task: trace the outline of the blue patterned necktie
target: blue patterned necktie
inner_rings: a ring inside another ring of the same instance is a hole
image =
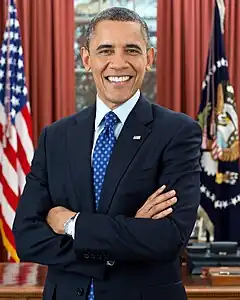
[[[96,209],[98,209],[101,192],[108,163],[114,146],[116,142],[116,139],[114,134],[114,130],[117,123],[119,119],[114,112],[110,111],[110,112],[106,114],[103,120],[104,124],[104,128],[100,134],[98,138],[94,149],[93,156],[92,166],[93,170],[93,183],[94,187],[95,201]],[[93,279],[90,288],[90,292],[87,300],[94,300],[94,292]]]

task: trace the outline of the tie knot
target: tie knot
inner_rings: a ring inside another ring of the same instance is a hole
[[[104,127],[109,127],[114,128],[118,121],[119,120],[117,116],[114,112],[111,111],[107,113],[104,118]]]

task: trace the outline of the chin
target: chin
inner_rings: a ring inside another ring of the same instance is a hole
[[[128,91],[130,92],[124,92],[126,93],[122,92],[114,95],[112,93],[109,98],[110,100],[111,98],[111,101],[117,104],[126,102],[128,100],[134,95],[134,92]]]

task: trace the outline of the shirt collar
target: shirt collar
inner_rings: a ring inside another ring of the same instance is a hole
[[[140,96],[140,90],[136,90],[138,91],[128,100],[113,110],[114,112],[118,117],[122,124],[124,124],[128,116],[136,104]],[[98,128],[101,122],[104,117],[111,109],[100,99],[98,95],[97,94],[96,105],[96,109],[95,126],[95,130]]]

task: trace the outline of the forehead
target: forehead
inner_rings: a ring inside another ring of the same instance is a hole
[[[141,24],[137,22],[112,21],[100,21],[96,26],[93,34],[91,40],[92,46],[97,46],[100,44],[125,45],[126,44],[136,44],[145,46],[146,42],[143,35],[142,30]]]

